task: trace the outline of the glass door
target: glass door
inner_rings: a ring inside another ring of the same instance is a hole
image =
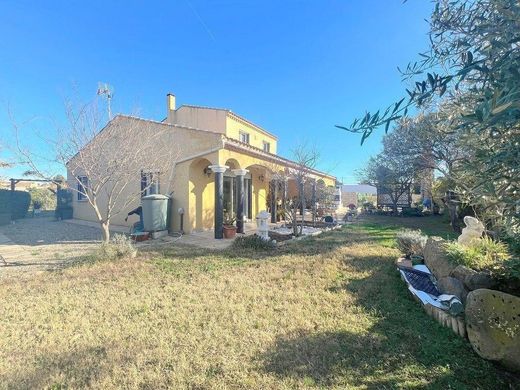
[[[246,177],[244,180],[244,214],[246,218],[246,219],[251,220],[252,218],[252,191],[251,178]]]
[[[234,177],[228,176],[224,176],[223,187],[223,195],[224,213],[228,213],[230,216],[234,215],[236,211],[235,208],[236,190]]]

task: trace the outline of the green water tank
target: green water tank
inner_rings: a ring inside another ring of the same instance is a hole
[[[147,232],[153,232],[167,230],[167,218],[169,197],[161,194],[155,194],[153,195],[149,195],[142,198],[142,206],[144,230]]]

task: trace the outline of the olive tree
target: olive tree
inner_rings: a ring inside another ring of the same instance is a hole
[[[430,50],[420,54],[421,60],[410,64],[401,72],[405,81],[411,84],[406,90],[407,95],[386,108],[356,119],[349,125],[336,126],[342,129],[362,134],[361,143],[376,129],[383,126],[387,132],[392,122],[407,116],[410,108],[423,107],[448,100],[454,104],[449,108],[456,114],[456,121],[450,123],[460,136],[460,147],[472,150],[472,155],[463,161],[457,172],[467,181],[458,181],[459,191],[465,201],[486,211],[486,215],[494,219],[493,223],[506,227],[511,234],[520,234],[520,202],[518,195],[520,188],[520,173],[518,166],[520,155],[520,40],[520,2],[512,0],[435,0],[435,7],[430,20]],[[441,104],[439,112],[445,111]]]

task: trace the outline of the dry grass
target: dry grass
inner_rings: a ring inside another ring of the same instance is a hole
[[[394,230],[356,227],[287,245],[276,252],[254,253],[245,251],[238,255],[179,246],[162,253],[148,253],[139,259],[92,264],[50,273],[24,281],[8,280],[1,286],[0,329],[0,388],[189,388],[193,389],[226,388],[385,388],[404,387],[501,388],[509,380],[491,365],[476,356],[467,343],[431,321],[408,295],[394,270],[393,261],[398,252],[392,248]]]

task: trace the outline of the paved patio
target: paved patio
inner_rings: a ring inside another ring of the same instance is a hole
[[[86,256],[94,251],[102,238],[101,230],[96,223],[77,220],[57,221],[52,217],[23,218],[10,225],[0,226],[0,254],[7,263],[5,266],[0,259],[0,278],[58,269],[83,260]],[[214,239],[214,234],[212,230],[177,237],[169,236],[136,244],[138,248],[146,249],[155,247],[182,244],[217,250],[229,247],[232,243],[233,239]],[[128,228],[123,226],[111,226],[112,233],[128,233]],[[250,223],[245,226],[248,235],[256,232],[256,224]]]
[[[181,237],[176,239],[172,237],[165,238],[166,240],[170,239],[174,240],[179,243],[183,244],[192,245],[199,247],[211,249],[224,249],[228,247],[233,243],[234,239],[214,239],[214,230],[208,230],[206,231],[194,232],[188,235],[184,235]],[[256,233],[256,223],[250,222],[244,225],[245,235],[251,235]],[[270,224],[270,227],[274,227],[277,224]]]
[[[52,217],[24,218],[11,225],[0,226],[0,254],[8,265],[3,265],[0,258],[0,278],[10,276],[59,269],[74,263],[82,261],[95,250],[102,237],[101,231],[97,223],[75,220],[57,221]],[[216,250],[226,249],[233,243],[234,239],[215,239],[213,230],[209,230],[180,236],[173,235],[136,244],[138,248],[149,249],[156,247],[181,244]],[[256,233],[256,222],[245,223],[245,235],[250,235]],[[123,226],[111,226],[111,232],[116,233],[128,233],[128,228]],[[271,229],[278,224],[270,224]]]
[[[13,224],[0,226],[0,254],[8,264],[5,265],[0,264],[0,277],[19,276],[29,272],[41,272],[53,269],[58,269],[80,260],[93,251],[101,239],[101,229],[94,227],[71,224],[63,221],[57,221],[52,217],[37,217],[18,220]]]

